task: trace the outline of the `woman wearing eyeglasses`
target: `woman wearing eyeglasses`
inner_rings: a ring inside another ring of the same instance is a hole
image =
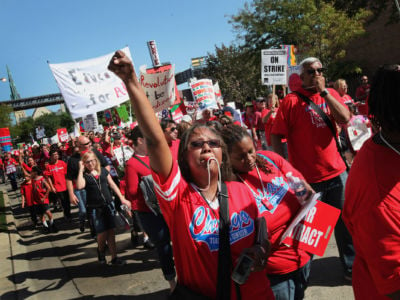
[[[151,168],[159,203],[164,217],[170,231],[176,266],[178,286],[185,286],[193,292],[215,299],[237,299],[237,292],[241,294],[241,299],[273,299],[273,295],[264,271],[253,271],[246,282],[236,290],[232,281],[228,277],[226,289],[217,289],[218,267],[220,213],[218,195],[222,181],[229,180],[231,172],[225,145],[218,133],[206,126],[198,124],[186,131],[181,140],[179,148],[178,163],[173,159],[162,130],[149,102],[137,80],[132,63],[123,52],[117,51],[110,62],[109,69],[122,79],[126,86],[140,127],[147,142]],[[233,267],[241,253],[247,250],[248,255],[252,257],[255,269],[263,269],[268,250],[268,244],[255,245],[256,235],[256,220],[259,216],[255,202],[251,194],[243,184],[236,182],[226,182],[229,208],[229,219],[231,224],[229,228],[231,260]],[[230,277],[230,268],[226,268],[227,273]]]
[[[83,155],[79,164],[79,170],[76,185],[77,189],[86,189],[86,206],[97,236],[96,235],[98,246],[97,250],[99,262],[103,264],[107,263],[105,255],[105,248],[107,243],[112,259],[110,264],[114,265],[125,265],[125,261],[117,257],[115,234],[114,230],[115,226],[113,216],[115,212],[115,208],[110,191],[110,187],[121,200],[122,204],[127,205],[130,209],[131,205],[124,197],[106,169],[102,167],[99,160],[93,151],[89,151]]]

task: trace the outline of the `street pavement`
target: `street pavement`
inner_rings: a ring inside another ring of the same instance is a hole
[[[127,265],[123,266],[100,265],[97,260],[96,243],[89,233],[88,228],[84,233],[80,233],[77,215],[77,208],[73,208],[73,220],[70,224],[64,220],[61,212],[54,212],[56,225],[60,231],[56,233],[45,233],[39,229],[32,229],[28,211],[20,206],[21,199],[18,192],[9,191],[10,185],[0,184],[0,192],[4,192],[6,203],[6,208],[1,210],[6,213],[8,229],[0,229],[0,300],[23,299],[153,299],[167,299],[169,291],[168,286],[162,275],[155,250],[149,250],[142,247],[133,248],[130,241],[130,232],[117,234],[117,248],[120,257],[127,261]],[[350,283],[344,280],[334,239],[332,239],[323,258],[316,257],[313,261],[309,287],[306,291],[305,299],[310,300],[354,299]]]

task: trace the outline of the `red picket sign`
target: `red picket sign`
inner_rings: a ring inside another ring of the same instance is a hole
[[[67,142],[69,137],[68,134],[67,129],[65,128],[59,128],[61,129],[57,129],[57,132],[58,138],[61,143],[63,142]]]
[[[340,214],[340,210],[321,201],[316,201],[316,204],[309,210],[304,218],[295,226],[291,232],[282,242],[287,245],[293,245],[294,248],[298,248],[308,252],[319,256],[323,256]]]

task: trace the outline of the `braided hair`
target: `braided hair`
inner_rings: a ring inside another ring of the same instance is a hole
[[[222,130],[222,136],[227,146],[228,153],[231,154],[233,148],[237,143],[241,142],[243,138],[248,137],[251,139],[250,135],[245,128],[242,127],[237,125],[232,124],[225,127]],[[265,173],[267,174],[271,173],[271,169],[272,167],[270,163],[265,159],[262,156],[256,155],[256,163],[257,167]],[[232,172],[235,172],[234,168]]]

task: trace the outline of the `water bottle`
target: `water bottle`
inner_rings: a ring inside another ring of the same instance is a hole
[[[286,175],[286,177],[288,180],[289,187],[295,192],[296,197],[297,197],[300,204],[304,204],[306,202],[307,196],[307,191],[306,187],[304,183],[300,178],[293,176],[292,172],[288,172]]]

